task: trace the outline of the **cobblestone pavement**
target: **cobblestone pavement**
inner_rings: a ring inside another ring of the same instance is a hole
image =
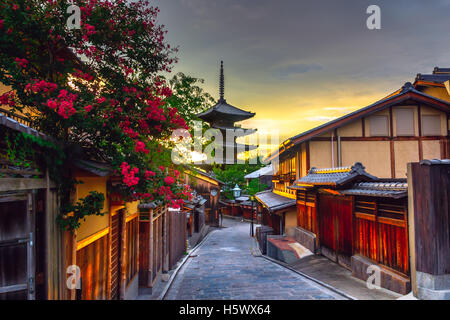
[[[226,228],[213,231],[206,240],[192,255],[180,270],[166,296],[170,300],[189,300],[238,299],[248,300],[257,299],[267,300],[318,299],[344,299],[341,296],[311,281],[296,273],[282,267],[263,258],[252,255],[254,242],[249,236],[249,224],[226,218],[223,223]]]

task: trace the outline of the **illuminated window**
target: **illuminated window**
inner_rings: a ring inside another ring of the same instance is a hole
[[[369,118],[370,128],[370,135],[373,136],[387,136],[389,135],[388,128],[388,117],[386,116],[373,116]]]

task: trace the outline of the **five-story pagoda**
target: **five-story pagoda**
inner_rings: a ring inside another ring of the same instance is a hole
[[[237,143],[236,138],[246,136],[256,132],[256,129],[244,129],[234,123],[249,119],[255,116],[255,113],[249,112],[233,106],[227,103],[224,97],[224,77],[223,62],[222,60],[220,71],[220,83],[219,85],[220,97],[217,104],[204,112],[197,115],[197,117],[210,124],[211,128],[220,130],[223,138],[223,156],[220,164],[237,164],[237,154],[257,149],[257,146]],[[218,145],[216,140],[216,146]]]

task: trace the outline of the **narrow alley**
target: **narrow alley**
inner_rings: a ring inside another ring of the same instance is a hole
[[[304,300],[345,299],[338,294],[307,279],[300,275],[258,256],[252,255],[255,251],[255,244],[249,234],[249,223],[228,219],[224,219],[224,228],[213,231],[191,256],[179,271],[165,297],[169,300],[193,300],[228,299],[295,300],[300,299]]]

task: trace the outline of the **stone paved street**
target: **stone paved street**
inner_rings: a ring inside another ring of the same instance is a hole
[[[179,272],[166,296],[166,299],[195,300],[220,299],[272,299],[276,300],[307,299],[342,299],[343,297],[293,272],[263,258],[252,255],[254,243],[249,236],[249,224],[225,218],[224,223],[226,228],[214,231],[201,246],[192,255]]]

